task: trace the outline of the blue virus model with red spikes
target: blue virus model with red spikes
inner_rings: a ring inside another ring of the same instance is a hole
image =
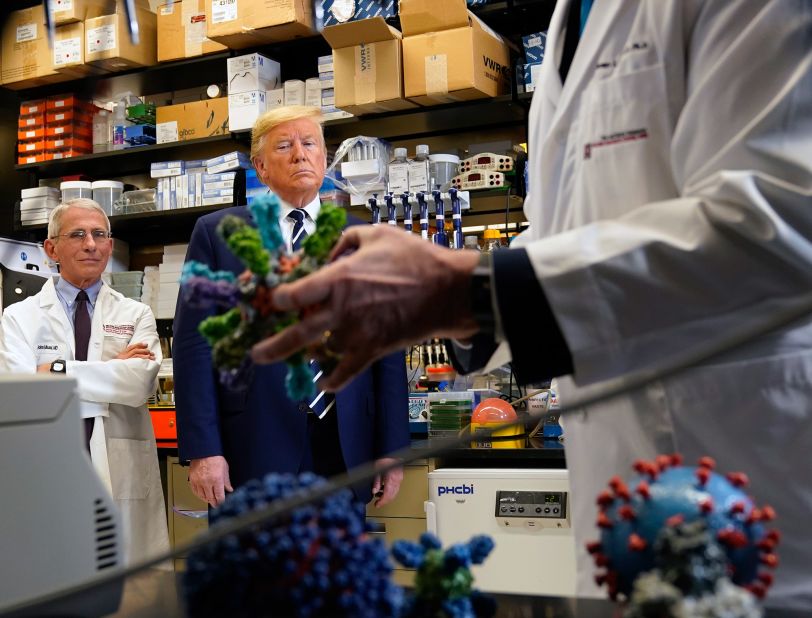
[[[683,466],[680,455],[658,456],[655,462],[639,461],[633,465],[638,475],[628,483],[616,476],[609,481],[609,488],[598,496],[600,540],[588,543],[587,547],[600,571],[596,576],[596,583],[607,586],[610,598],[632,598],[636,606],[627,616],[660,616],[683,615],[664,611],[664,606],[675,603],[667,591],[695,600],[741,587],[761,599],[774,579],[770,570],[778,565],[775,549],[781,537],[776,529],[767,529],[765,524],[775,518],[775,511],[769,505],[759,508],[743,490],[749,481],[744,473],[732,473],[724,477],[714,472],[715,462],[709,457],[701,458],[697,467]],[[728,616],[751,616],[748,601],[740,600],[741,611]],[[640,612],[647,603],[652,608],[652,613]]]
[[[271,290],[281,283],[295,280],[313,272],[326,262],[346,223],[346,214],[341,208],[326,204],[322,206],[316,221],[317,229],[303,241],[301,250],[289,255],[279,224],[280,204],[276,195],[268,194],[254,201],[249,207],[256,227],[234,215],[226,215],[217,226],[217,232],[229,248],[245,265],[246,271],[238,278],[228,271],[212,271],[206,265],[193,261],[185,263],[181,279],[182,293],[190,306],[202,308],[214,307],[224,312],[202,321],[198,329],[211,346],[214,364],[219,369],[222,382],[235,386],[247,383],[251,369],[248,352],[255,343],[295,322],[299,317],[294,313],[280,313],[271,302]],[[301,400],[314,396],[313,377],[304,354],[297,353],[286,360],[289,368],[286,383],[287,393],[292,400]],[[321,368],[328,374],[331,367],[323,363]]]

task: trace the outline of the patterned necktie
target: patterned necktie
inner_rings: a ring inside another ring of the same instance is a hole
[[[77,295],[75,301],[74,325],[75,345],[75,360],[86,361],[87,359],[89,341],[91,330],[91,322],[88,307],[89,297],[85,291],[81,290]]]
[[[292,250],[296,251],[300,249],[301,245],[307,236],[307,232],[303,229],[304,227],[305,212],[301,209],[297,208],[288,213],[287,218],[294,222],[294,225],[291,238],[292,242]]]

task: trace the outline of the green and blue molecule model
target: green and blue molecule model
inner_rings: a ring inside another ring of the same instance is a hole
[[[212,271],[206,265],[193,261],[185,263],[181,279],[182,293],[189,304],[199,308],[214,307],[223,312],[203,320],[198,329],[212,347],[213,360],[220,373],[221,381],[232,386],[247,382],[251,367],[248,352],[255,343],[283,329],[298,320],[298,314],[276,311],[271,301],[271,290],[282,283],[293,281],[315,271],[326,262],[346,223],[346,214],[341,208],[327,204],[322,206],[316,222],[317,230],[304,240],[302,250],[291,254],[287,252],[282,232],[279,225],[280,203],[275,195],[269,194],[254,201],[249,207],[256,228],[238,216],[227,215],[218,223],[217,232],[229,248],[244,264],[246,271],[238,277],[227,271]],[[285,360],[289,366],[285,389],[292,400],[311,398],[314,394],[313,377],[303,354],[298,353]]]

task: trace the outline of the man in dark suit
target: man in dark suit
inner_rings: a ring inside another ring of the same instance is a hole
[[[284,384],[286,365],[255,366],[248,388],[234,389],[220,384],[212,364],[210,348],[196,328],[212,311],[192,308],[179,298],[174,324],[173,360],[180,460],[190,461],[190,485],[196,495],[215,507],[232,488],[270,472],[313,472],[328,477],[368,461],[391,462],[386,455],[408,445],[408,395],[404,354],[394,354],[378,361],[335,396],[325,395],[317,403],[289,401]],[[252,131],[251,159],[259,176],[282,201],[280,224],[289,249],[297,249],[306,235],[315,231],[315,221],[321,206],[318,195],[326,167],[326,154],[319,108],[292,106],[271,110],[258,119]],[[228,213],[252,220],[247,207],[237,206],[200,217],[193,230],[186,259],[204,263],[214,270],[227,270],[238,274],[245,268],[216,234],[217,223]],[[367,503],[374,493],[379,507],[395,498],[402,479],[402,469],[396,468],[378,476],[371,485],[354,489],[358,498]],[[364,223],[356,218],[349,225]]]

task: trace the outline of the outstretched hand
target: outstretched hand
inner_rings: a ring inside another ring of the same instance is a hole
[[[451,251],[389,226],[353,226],[346,231],[331,253],[332,262],[309,276],[274,289],[272,300],[278,311],[300,311],[301,320],[253,347],[252,357],[258,363],[276,362],[308,347],[318,355],[320,347],[329,349],[328,359],[336,363],[333,371],[321,380],[320,388],[335,392],[375,360],[397,349],[432,336],[468,337],[478,330],[471,311],[469,298],[470,276],[478,260],[477,252]]]

